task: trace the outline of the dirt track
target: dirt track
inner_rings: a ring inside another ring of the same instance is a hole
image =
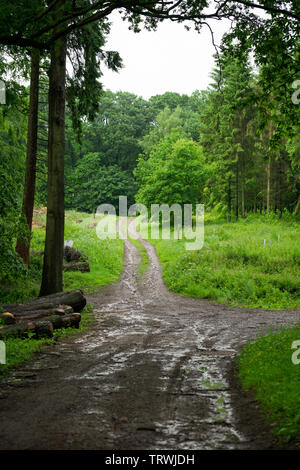
[[[234,356],[247,340],[267,331],[269,326],[297,322],[300,311],[269,311],[232,308],[200,300],[183,297],[170,293],[162,282],[160,266],[153,246],[143,241],[151,263],[147,273],[142,279],[138,279],[137,270],[139,256],[135,247],[126,240],[124,270],[120,282],[107,287],[99,294],[87,297],[89,302],[94,304],[96,316],[95,326],[82,335],[67,339],[54,348],[48,348],[25,368],[19,369],[0,385],[0,449],[189,449],[269,449],[276,445],[268,429],[262,422],[255,402],[239,390],[233,377]]]

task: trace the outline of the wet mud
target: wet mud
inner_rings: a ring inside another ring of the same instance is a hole
[[[99,294],[89,295],[87,300],[94,305],[95,325],[81,335],[65,339],[53,348],[47,348],[24,368],[20,367],[0,384],[0,449],[149,449],[153,450],[168,449],[272,449],[279,445],[264,422],[256,402],[251,396],[242,392],[234,375],[236,354],[248,340],[267,332],[269,327],[298,322],[299,310],[270,311],[234,308],[197,299],[180,296],[170,292],[163,283],[160,265],[154,247],[146,241],[142,240],[151,264],[143,277],[138,276],[139,254],[135,246],[125,239],[124,268],[120,281],[104,288]]]

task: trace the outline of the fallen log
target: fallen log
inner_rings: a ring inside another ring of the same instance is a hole
[[[53,335],[53,324],[48,321],[40,321],[34,322],[24,322],[14,325],[10,325],[0,328],[0,339],[6,339],[12,337],[18,337],[23,339],[28,337],[30,333],[33,334],[35,338],[40,338],[44,337],[51,338]]]
[[[68,327],[79,328],[79,324],[81,320],[81,316],[80,313],[71,313],[73,314],[66,315],[60,316],[62,315],[56,315],[54,314],[43,319],[44,321],[51,322],[53,326],[53,329],[68,328]]]
[[[51,338],[53,335],[53,330],[63,328],[70,328],[68,327],[78,328],[81,320],[81,313],[72,313],[67,315],[60,315],[54,314],[46,317],[41,320],[31,321],[23,321],[18,323],[14,325],[10,325],[4,326],[0,328],[0,339],[3,339],[11,337],[27,338],[32,333],[34,338],[45,338],[43,337]]]
[[[65,246],[64,251],[64,257],[67,262],[74,261],[80,261],[87,260],[88,258],[88,256],[75,249],[71,246]]]
[[[90,272],[90,267],[88,262],[69,262],[71,263],[63,264],[63,270],[66,271],[77,271],[86,272]]]
[[[17,322],[28,320],[35,320],[53,315],[59,315],[61,316],[67,314],[73,313],[73,308],[70,306],[60,306],[59,308],[44,310],[27,311],[18,313],[15,313],[14,318],[15,318]]]
[[[17,313],[14,314],[15,317],[17,322],[23,321],[36,320],[45,317],[49,316],[54,313],[54,309],[48,309],[46,310],[38,310],[28,311]]]
[[[34,337],[38,339],[39,338],[44,338],[46,337],[51,338],[53,335],[53,326],[52,322],[48,321],[47,322],[45,318],[44,320],[40,320],[33,323],[34,327]]]
[[[0,313],[0,317],[3,321],[5,325],[9,325],[14,324],[16,323],[16,319],[14,315],[9,312],[5,312],[1,314]]]
[[[15,315],[19,313],[40,310],[49,310],[54,308],[58,308],[63,305],[71,306],[75,312],[80,312],[84,308],[86,304],[86,300],[81,290],[73,290],[71,291],[61,292],[38,298],[31,301],[26,301],[22,303],[16,304],[4,304],[0,305],[1,308],[5,311],[7,311]]]

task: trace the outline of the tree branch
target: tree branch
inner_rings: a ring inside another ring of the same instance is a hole
[[[250,1],[244,0],[232,0],[234,3],[238,3],[251,8],[258,8],[270,13],[277,13],[297,20],[300,21],[300,14],[297,14],[292,12],[288,10],[283,10],[279,8],[258,4]]]

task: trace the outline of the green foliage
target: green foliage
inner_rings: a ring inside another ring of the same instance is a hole
[[[114,93],[107,91],[101,95],[99,106],[99,112],[94,122],[83,125],[82,145],[78,157],[90,153],[99,152],[102,157],[102,164],[106,166],[117,165],[123,170],[128,170],[132,171],[136,164],[141,148],[138,142],[148,130],[151,122],[154,117],[154,113],[147,102],[143,99],[131,93],[125,92],[120,92]]]
[[[247,344],[242,351],[238,359],[238,366],[239,370],[238,375],[244,389],[252,391],[264,410],[265,418],[268,422],[272,424],[275,432],[285,442],[295,439],[299,440],[300,436],[300,397],[299,393],[300,381],[300,366],[292,363],[292,343],[300,339],[300,322],[298,325],[293,327],[286,327],[278,332],[271,332],[267,335],[258,338],[255,342]]]
[[[116,51],[105,51],[104,47],[106,40],[106,36],[110,30],[110,24],[102,21],[89,24],[73,33],[68,36],[68,56],[73,68],[72,74],[67,74],[66,96],[68,107],[71,113],[72,123],[73,128],[80,139],[82,131],[82,118],[87,118],[91,121],[94,120],[99,109],[102,86],[99,80],[102,75],[100,63],[104,62],[107,67],[114,71],[118,71],[122,66],[122,61],[119,55]]]
[[[145,135],[140,142],[141,147],[146,155],[150,154],[154,146],[156,145],[164,138],[174,130],[182,128],[182,117],[181,119],[182,110],[178,105],[173,112],[169,107],[166,107],[156,115],[155,124],[151,128],[149,134]]]
[[[163,276],[166,283],[171,290],[185,295],[209,299],[238,306],[272,309],[299,308],[300,304],[300,248],[294,241],[299,238],[299,224],[294,220],[289,220],[289,215],[284,221],[279,221],[277,217],[270,217],[268,221],[261,217],[252,216],[240,223],[230,224],[218,222],[205,224],[205,243],[202,250],[189,252],[185,250],[184,240],[151,240],[155,246],[163,268]]]
[[[14,277],[21,275],[26,271],[23,263],[15,253],[14,244],[18,235],[26,236],[24,220],[20,219],[21,195],[24,175],[26,144],[26,120],[16,107],[8,104],[0,108],[0,282],[10,280]],[[24,99],[20,98],[20,105],[24,104]]]
[[[157,144],[153,148],[149,157],[140,157],[137,167],[134,173],[140,186],[139,190],[136,197],[136,201],[145,204],[149,209],[151,204],[161,204],[163,203],[171,205],[174,203],[182,204],[195,203],[200,201],[206,175],[206,169],[202,149],[198,144],[190,139],[181,136],[180,132],[174,130]]]
[[[77,210],[82,211],[95,212],[100,204],[105,203],[114,205],[117,209],[120,195],[127,195],[129,204],[133,204],[136,185],[130,172],[122,170],[119,166],[115,165],[107,166],[103,165],[101,156],[97,153],[88,153],[79,162],[70,178],[70,185],[67,189],[67,205]]]

